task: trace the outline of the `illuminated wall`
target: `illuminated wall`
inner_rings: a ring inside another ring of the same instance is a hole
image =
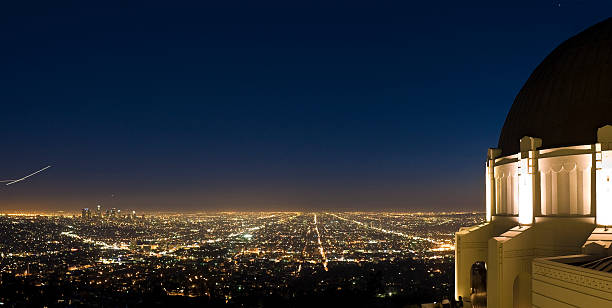
[[[492,215],[492,197],[491,199],[492,190],[490,168],[487,163],[487,165],[485,169],[485,192],[486,214],[486,221],[491,221]]]
[[[532,178],[532,174],[530,171],[530,158],[524,158],[519,161],[519,186],[518,190],[519,196],[519,209],[518,213],[519,217],[519,223],[524,224],[531,224],[533,221],[533,191],[532,187],[533,183]]]
[[[543,216],[580,216],[591,215],[592,191],[591,182],[593,155],[590,145],[542,150],[543,155],[538,151],[529,151],[523,152],[523,158],[519,159],[517,155],[503,157],[496,160],[498,164],[492,168],[494,175],[486,174],[486,178],[493,176],[495,192],[491,192],[486,188],[487,194],[493,193],[494,197],[491,205],[487,202],[487,210],[490,206],[495,209],[493,215],[518,215],[520,224],[529,224],[533,223],[534,206],[540,206],[534,213]],[[612,155],[605,168],[600,171],[598,178],[602,188],[609,184],[610,197],[603,190],[601,200],[612,200],[612,173],[609,182],[603,181],[603,173],[612,172]],[[598,202],[598,206],[602,208],[602,213],[598,217],[609,212],[608,216],[612,216],[612,209],[606,208]],[[612,219],[608,222],[612,224]]]
[[[491,216],[517,216],[520,224],[530,224],[534,223],[534,216],[559,216],[563,217],[582,216],[595,216],[597,225],[612,226],[612,126],[606,126],[610,135],[604,142],[595,144],[553,148],[539,150],[532,145],[530,149],[514,155],[490,159],[485,169],[486,195],[486,213],[487,221],[491,221]],[[533,141],[538,138],[525,137]]]
[[[597,193],[596,222],[600,225],[612,225],[612,151],[597,151],[596,158],[598,166],[596,171],[597,185]]]
[[[592,155],[588,154],[543,158],[539,160],[540,181],[541,191],[541,215],[589,215],[591,208],[591,167]]]
[[[494,171],[495,169],[495,196],[496,194],[495,202],[496,204],[495,211],[497,215],[517,215],[519,208],[519,189],[518,162],[509,163],[499,166],[495,166]]]

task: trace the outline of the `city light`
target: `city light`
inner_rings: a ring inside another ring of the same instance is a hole
[[[279,296],[290,298],[297,296],[288,285],[310,284],[308,294],[314,296],[334,291],[375,292],[374,298],[430,294],[447,294],[451,286],[448,275],[454,264],[454,231],[461,227],[483,223],[484,213],[385,213],[363,212],[235,212],[188,214],[144,214],[112,208],[107,211],[101,206],[96,208],[97,215],[87,208],[74,215],[0,215],[0,230],[5,236],[0,246],[3,286],[11,285],[14,280],[38,290],[36,294],[47,294],[45,286],[50,284],[56,272],[62,275],[64,285],[76,291],[86,288],[91,296],[108,293],[125,302],[139,297],[128,297],[132,294],[161,290],[166,297],[204,298],[225,303],[239,303],[252,296]],[[68,303],[80,297],[80,293],[66,292],[56,300]],[[375,288],[368,280],[373,272],[388,273],[379,280],[380,286]],[[13,301],[18,293],[8,295],[0,290],[0,301]]]

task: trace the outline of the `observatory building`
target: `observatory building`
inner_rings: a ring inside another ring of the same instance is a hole
[[[486,188],[486,224],[461,229],[456,236],[455,294],[462,297],[468,307],[612,307],[612,125],[612,23],[612,17],[589,28],[564,42],[551,52],[533,72],[517,95],[504,123],[497,148],[488,149],[484,175]]]

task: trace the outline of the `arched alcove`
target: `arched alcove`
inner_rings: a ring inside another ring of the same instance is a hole
[[[513,308],[523,308],[532,307],[531,302],[531,279],[530,274],[526,273],[520,273],[515,279],[513,285]]]
[[[487,308],[487,293],[486,289],[487,283],[487,269],[485,261],[477,261],[472,265],[470,273],[471,283],[471,289],[470,300],[473,308]]]

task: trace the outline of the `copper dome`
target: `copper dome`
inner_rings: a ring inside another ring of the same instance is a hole
[[[519,152],[519,139],[525,136],[542,138],[542,148],[549,148],[574,145],[591,144],[597,142],[597,128],[612,123],[612,18],[608,18],[562,43],[547,56],[533,72],[516,97],[506,119],[500,135],[498,146],[502,151],[502,156]]]

